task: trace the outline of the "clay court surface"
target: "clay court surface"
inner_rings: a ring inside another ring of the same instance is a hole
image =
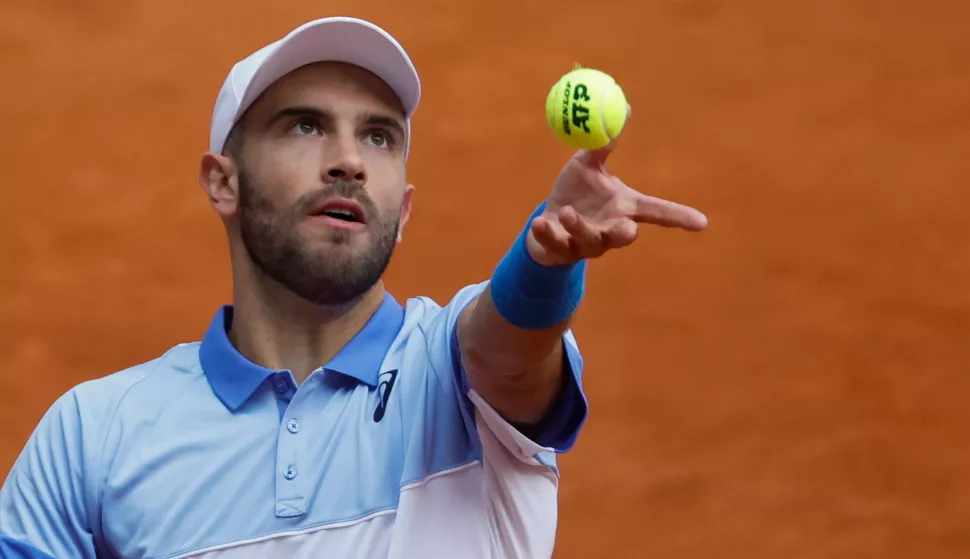
[[[231,63],[308,19],[345,13],[372,19],[402,39],[423,75],[424,97],[416,118],[410,180],[417,185],[416,210],[390,272],[388,285],[399,300],[421,294],[446,302],[460,286],[486,278],[569,154],[547,130],[541,109],[549,86],[576,62],[610,71],[627,91],[635,113],[611,169],[644,192],[694,205],[710,215],[711,229],[699,235],[645,228],[635,246],[596,262],[575,331],[586,357],[591,416],[574,452],[560,458],[563,472],[558,558],[956,559],[970,557],[970,239],[966,224],[970,162],[970,6],[963,0],[752,0],[501,1],[485,2],[356,0],[267,2],[126,0],[0,0],[0,413],[0,471],[4,476],[39,417],[56,397],[77,383],[151,359],[178,342],[200,339],[213,313],[231,294],[224,234],[195,180],[215,96]]]

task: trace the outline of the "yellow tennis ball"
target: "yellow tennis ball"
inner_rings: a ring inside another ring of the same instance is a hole
[[[577,68],[561,77],[549,92],[546,101],[546,115],[548,124],[557,137],[571,147],[579,149],[596,149],[604,147],[620,134],[628,118],[628,103],[623,91],[613,78],[604,72],[590,68]]]

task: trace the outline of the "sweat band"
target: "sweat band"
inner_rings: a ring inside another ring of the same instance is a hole
[[[528,223],[496,268],[489,284],[492,301],[502,317],[519,328],[530,330],[539,330],[553,326],[568,318],[577,308],[584,292],[586,260],[559,266],[544,266],[536,263],[528,253],[526,240],[533,219],[542,214],[546,206],[544,201],[530,217]]]

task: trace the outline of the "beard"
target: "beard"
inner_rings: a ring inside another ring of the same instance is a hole
[[[240,167],[239,176],[240,229],[244,247],[258,271],[270,278],[301,298],[316,305],[336,306],[352,302],[360,297],[378,282],[389,264],[398,234],[400,209],[382,216],[362,185],[354,181],[337,179],[331,186],[303,195],[289,212],[277,207],[261,185],[253,183],[249,175]],[[366,231],[328,230],[329,244],[317,238],[310,239],[301,234],[298,226],[321,202],[333,197],[341,197],[356,201],[362,208],[367,225]],[[354,248],[354,236],[368,235],[368,240],[364,247]]]

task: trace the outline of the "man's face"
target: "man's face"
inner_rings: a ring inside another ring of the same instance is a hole
[[[243,244],[258,270],[304,299],[317,304],[334,305],[348,302],[362,295],[379,280],[387,266],[410,208],[410,187],[405,186],[405,124],[399,103],[390,88],[375,76],[359,68],[339,63],[323,63],[304,67],[284,77],[262,95],[245,116],[237,158],[239,197],[239,226]]]

